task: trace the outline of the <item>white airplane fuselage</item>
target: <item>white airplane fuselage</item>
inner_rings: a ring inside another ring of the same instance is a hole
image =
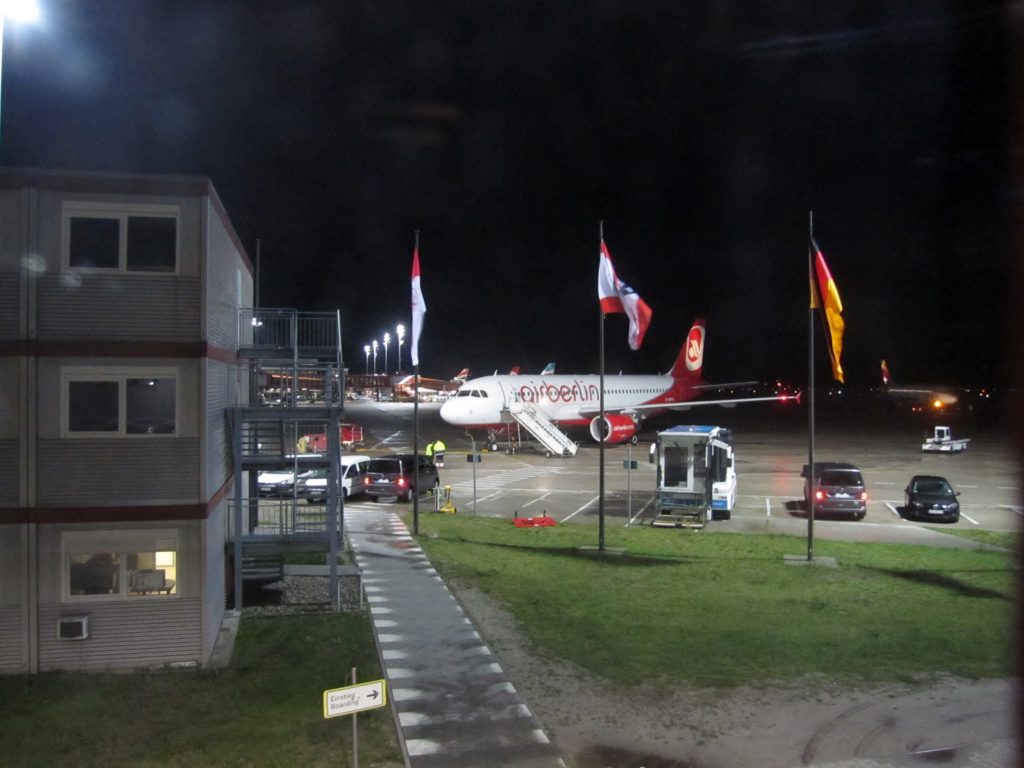
[[[513,402],[528,404],[552,421],[564,426],[586,426],[600,411],[600,377],[596,375],[559,375],[529,376],[494,375],[469,380],[442,406],[440,414],[446,423],[467,428],[494,428],[508,422],[507,410]],[[647,413],[658,403],[672,404],[685,401],[683,382],[666,375],[605,375],[604,409],[608,412],[629,413],[631,408],[642,406]]]

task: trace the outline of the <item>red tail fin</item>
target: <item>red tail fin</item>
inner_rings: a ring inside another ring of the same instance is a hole
[[[694,322],[670,372],[671,376],[676,379],[699,379],[702,371],[704,347],[706,332],[706,321],[699,317]]]

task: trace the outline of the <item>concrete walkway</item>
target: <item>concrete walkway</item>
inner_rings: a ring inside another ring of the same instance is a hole
[[[564,768],[565,764],[488,648],[396,513],[383,509],[361,510],[357,508],[345,510],[345,527],[357,564],[362,568],[364,587],[407,763],[414,768],[486,768],[490,766],[520,768]]]

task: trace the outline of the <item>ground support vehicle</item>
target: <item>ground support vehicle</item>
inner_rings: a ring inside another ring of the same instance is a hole
[[[955,453],[965,451],[970,438],[965,438],[953,439],[951,432],[951,428],[947,426],[935,426],[933,437],[929,437],[924,440],[921,450],[925,452]]]
[[[298,453],[327,453],[328,449],[327,431],[304,435],[299,438],[297,447]],[[350,423],[341,423],[339,427],[340,444],[343,448],[350,449],[354,446],[361,446],[364,440],[362,425]]]
[[[651,461],[657,463],[655,516],[651,524],[657,526],[702,528],[708,520],[730,520],[736,497],[736,478],[731,430],[717,426],[687,425],[674,427],[657,433],[657,439],[652,448]]]

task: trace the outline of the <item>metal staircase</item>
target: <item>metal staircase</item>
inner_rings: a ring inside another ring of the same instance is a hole
[[[532,407],[529,403],[517,402],[511,402],[508,408],[510,415],[543,445],[549,455],[570,456],[575,456],[578,448],[575,442],[569,439],[552,421]]]

